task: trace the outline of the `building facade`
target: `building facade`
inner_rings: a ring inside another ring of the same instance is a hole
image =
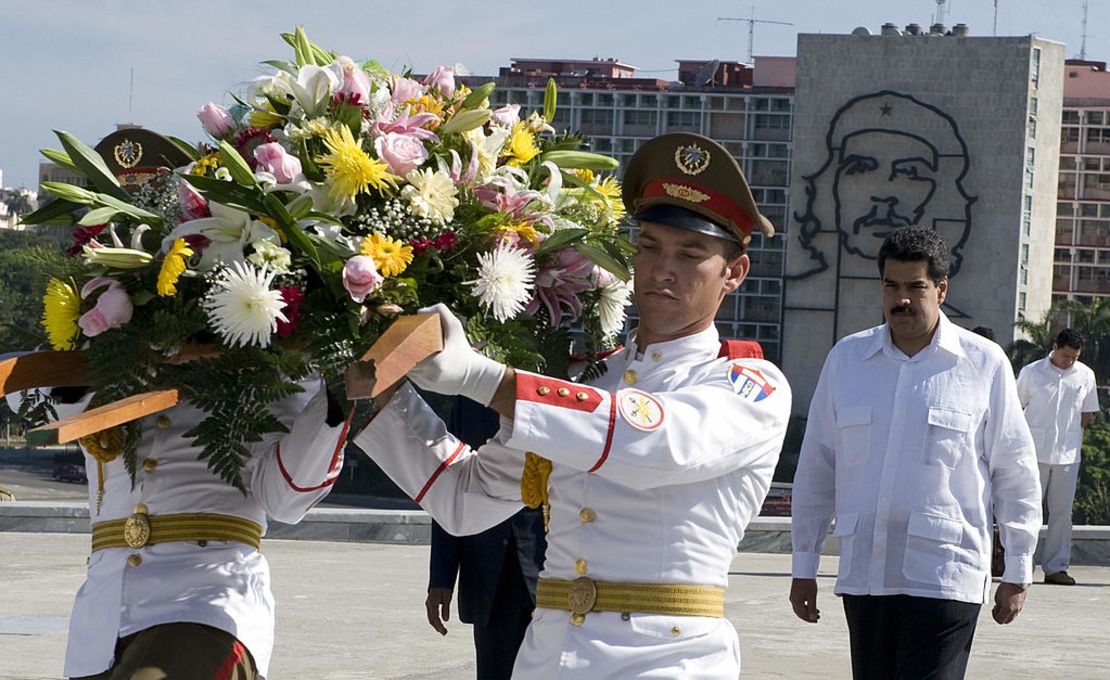
[[[971,37],[963,34],[901,32],[889,24],[879,36],[860,29],[850,35],[799,35],[792,186],[784,296],[783,369],[791,377],[797,413],[804,414],[828,349],[841,337],[883,322],[877,253],[883,238],[893,229],[917,223],[934,227],[953,246],[949,294],[943,310],[956,323],[966,327],[991,326],[1004,347],[1013,340],[1013,323],[1021,318],[1039,319],[1050,305],[1058,160],[1064,67],[1063,44],[1032,37]]]
[[[1088,301],[1095,296],[1110,296],[1110,78],[1105,62],[1068,60],[1065,69],[1057,212],[1052,288],[1054,301],[1066,300]]]
[[[681,131],[703,134],[723,144],[738,160],[765,215],[771,219],[779,233],[770,239],[756,234],[748,252],[753,264],[747,282],[723,303],[716,322],[723,338],[758,339],[769,359],[780,359],[782,287],[789,189],[793,108],[794,58],[756,57],[754,68],[740,62],[679,60],[679,81],[636,77],[636,68],[613,59],[574,60],[512,59],[512,65],[501,69],[491,105],[520,104],[524,116],[530,111],[542,111],[547,78],[555,78],[559,89],[557,110],[551,125],[558,130],[575,129],[589,138],[592,150],[616,157],[623,167],[645,141],[663,133]],[[488,78],[466,78],[471,83],[485,82]],[[634,312],[628,323],[635,325]]]

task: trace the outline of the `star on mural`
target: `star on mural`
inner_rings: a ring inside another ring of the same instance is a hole
[[[880,107],[880,111],[882,116],[891,116],[892,106],[888,103],[884,103]]]

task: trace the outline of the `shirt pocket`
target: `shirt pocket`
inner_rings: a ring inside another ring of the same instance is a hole
[[[849,465],[861,464],[867,457],[870,451],[872,428],[872,409],[868,406],[841,407],[837,412],[836,422],[837,434],[837,462],[843,462]]]
[[[974,416],[970,413],[944,407],[928,407],[928,433],[925,439],[925,453],[926,463],[943,465],[948,468],[954,468],[965,451],[970,451],[972,444],[972,432],[974,428]]]
[[[903,574],[907,579],[942,586],[950,586],[957,582],[959,575],[959,564],[957,560],[957,549],[962,540],[964,528],[962,519],[931,512],[911,512],[907,526],[906,547],[903,569]]]
[[[680,616],[631,613],[629,622],[632,630],[638,634],[659,641],[680,641],[707,636],[719,629],[725,619],[714,617],[690,616]]]
[[[859,513],[845,513],[837,515],[832,535],[838,539],[839,555],[839,565],[838,574],[839,578],[844,578],[851,572],[853,551],[859,518]]]

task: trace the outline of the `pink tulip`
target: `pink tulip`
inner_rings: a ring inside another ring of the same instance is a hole
[[[179,203],[181,207],[179,222],[184,222],[202,218],[211,217],[211,212],[206,201],[200,193],[187,182],[183,181],[179,183]]]
[[[491,117],[494,122],[505,127],[510,127],[519,121],[519,111],[521,107],[519,104],[508,104],[493,111]]]
[[[258,164],[256,169],[272,174],[278,184],[289,184],[299,179],[302,173],[302,168],[300,160],[296,156],[289,154],[277,141],[258,145],[254,150],[253,155]]]
[[[351,258],[346,262],[342,274],[342,284],[355,302],[362,303],[366,296],[380,285],[384,279],[378,272],[373,260],[370,256],[359,255]]]
[[[379,157],[388,164],[391,173],[403,177],[423,163],[428,158],[428,153],[422,142],[410,135],[394,133],[387,133],[375,139],[374,145]]]
[[[235,122],[228,109],[209,101],[196,114],[207,134],[216,139],[223,138],[235,128]]]
[[[447,68],[443,66],[437,66],[435,70],[424,79],[423,84],[429,89],[438,89],[444,98],[449,98],[454,94],[456,87],[453,69]]]
[[[339,88],[335,93],[344,97],[353,103],[366,104],[369,100],[371,81],[367,73],[356,63],[348,57],[340,56],[335,63],[340,67],[342,81]]]
[[[108,289],[101,293],[93,309],[81,315],[77,323],[87,337],[93,337],[107,331],[121,326],[132,320],[133,306],[125,290],[119,282],[108,277],[96,277],[85,284],[81,291],[81,299],[86,299],[96,290],[106,285]]]

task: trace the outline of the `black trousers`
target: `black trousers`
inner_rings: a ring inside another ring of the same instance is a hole
[[[886,596],[863,596],[843,595],[843,601],[850,637],[853,676],[854,680],[963,680],[965,673],[981,604],[900,595]]]
[[[476,655],[476,680],[510,680],[515,659],[532,616],[534,604],[521,570],[516,551],[515,541],[510,540],[500,582],[490,613],[487,625],[473,625],[473,632]]]

